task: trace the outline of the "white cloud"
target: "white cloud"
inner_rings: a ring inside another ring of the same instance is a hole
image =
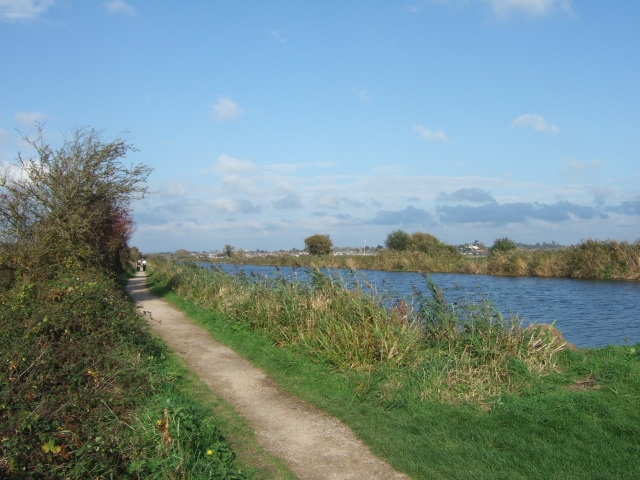
[[[239,175],[229,175],[224,177],[223,176],[221,183],[226,190],[231,191],[236,194],[239,193],[243,193],[252,196],[265,196],[265,189],[255,185],[252,180],[242,177]]]
[[[54,0],[0,0],[0,19],[3,21],[12,23],[17,21],[32,20],[36,18],[47,10],[47,9],[55,4]]]
[[[440,141],[448,143],[450,141],[442,130],[436,131],[432,131],[422,126],[418,125],[413,127],[413,130],[419,133],[421,137],[427,140],[432,141]]]
[[[524,127],[533,128],[535,131],[553,134],[557,134],[560,133],[560,129],[554,125],[547,124],[545,120],[541,115],[535,114],[524,114],[515,119],[512,124],[512,128],[520,128]]]
[[[279,42],[281,43],[285,43],[286,41],[286,40],[278,30],[272,30],[268,33],[271,35]]]
[[[212,118],[218,121],[223,121],[232,120],[245,112],[237,103],[233,102],[230,98],[226,97],[221,97],[216,104],[211,107],[211,114]]]
[[[480,0],[484,3],[488,4],[498,18],[505,18],[514,13],[521,13],[531,18],[536,17],[542,17],[557,11],[561,11],[573,16],[574,14],[570,0]]]
[[[366,102],[372,100],[372,97],[366,90],[362,89],[357,89],[354,87],[352,87],[351,92],[355,95],[361,100],[359,101]]]
[[[36,123],[43,122],[47,117],[45,113],[39,112],[34,112],[30,113],[24,112],[17,112],[14,116],[15,119],[26,127],[34,127]]]
[[[246,200],[224,199],[215,199],[210,202],[210,207],[215,211],[225,213],[255,213],[260,211],[262,207]]]
[[[219,156],[215,164],[209,169],[215,173],[226,175],[230,174],[249,173],[255,173],[260,172],[260,167],[251,161],[245,161],[234,158],[226,154],[224,154]]]
[[[121,0],[111,0],[104,4],[106,8],[109,13],[120,13],[131,16],[135,16],[135,11],[134,7]]]
[[[558,12],[562,12],[573,17],[575,16],[572,6],[572,0],[476,0],[476,3],[481,3],[487,5],[497,18],[502,20],[506,19],[514,14],[520,14],[530,18],[540,18]],[[472,2],[468,0],[427,0],[427,3],[448,4],[455,4],[459,6],[465,6]]]

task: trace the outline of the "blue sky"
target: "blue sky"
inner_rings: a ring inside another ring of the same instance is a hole
[[[585,238],[630,240],[640,237],[640,46],[639,1],[521,0],[343,1],[164,1],[0,0],[0,163],[14,162],[17,153],[31,154],[18,133],[31,134],[37,121],[44,121],[46,138],[55,146],[69,129],[88,124],[112,138],[122,133],[140,150],[124,160],[155,167],[149,183],[155,194],[133,205],[137,229],[131,242],[143,251],[216,250],[226,244],[253,249],[303,248],[303,238],[316,233],[329,234],[337,246],[379,245],[393,229],[428,232],[451,244],[508,237],[520,242],[576,243]]]

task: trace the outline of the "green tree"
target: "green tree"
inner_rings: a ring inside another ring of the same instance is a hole
[[[408,250],[411,245],[411,236],[403,230],[399,229],[393,231],[389,233],[385,241],[386,247],[391,250],[402,251]]]
[[[507,237],[503,237],[505,238],[500,238],[495,240],[493,246],[489,248],[489,254],[493,254],[499,252],[508,252],[516,249],[515,242]]]
[[[228,257],[232,257],[234,253],[235,249],[236,248],[228,244],[226,244],[223,248],[223,254]]]
[[[304,239],[305,249],[309,254],[314,255],[326,255],[330,254],[332,250],[333,244],[329,236],[320,234],[316,234],[311,236]]]
[[[74,262],[99,264],[115,271],[123,271],[130,257],[127,244],[133,230],[133,223],[130,213],[130,205],[133,200],[144,198],[148,193],[146,180],[153,169],[143,164],[126,165],[120,160],[136,149],[122,137],[109,140],[102,139],[102,132],[86,127],[77,128],[64,137],[61,148],[53,149],[43,138],[41,124],[34,139],[24,135],[22,139],[34,149],[36,155],[25,159],[19,154],[16,163],[0,168],[0,253],[6,268],[37,273],[40,277],[60,263],[69,264]]]

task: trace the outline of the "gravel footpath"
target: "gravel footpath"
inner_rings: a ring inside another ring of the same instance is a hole
[[[346,425],[309,404],[297,399],[282,391],[271,379],[232,350],[216,341],[202,328],[193,324],[183,313],[152,294],[146,286],[146,274],[138,271],[136,277],[129,280],[126,290],[141,310],[150,312],[149,324],[173,350],[181,355],[189,366],[211,390],[222,397],[236,409],[253,427],[258,443],[272,454],[283,459],[289,468],[301,479],[409,479],[407,475],[396,472],[385,462],[374,456]]]

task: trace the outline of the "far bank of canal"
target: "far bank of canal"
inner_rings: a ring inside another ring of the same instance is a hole
[[[516,314],[526,323],[553,323],[561,331],[565,339],[580,348],[601,347],[610,344],[634,344],[640,341],[640,282],[585,280],[560,278],[516,277],[452,274],[432,274],[432,278],[441,289],[448,302],[456,302],[463,296],[470,300],[478,300],[483,295],[495,304],[504,315]],[[364,277],[376,290],[410,298],[416,289],[426,294],[426,281],[418,272],[358,271],[357,278]],[[292,280],[306,281],[308,269],[300,268],[226,264],[216,264],[214,266],[232,274],[243,272],[248,275],[269,276],[282,275]],[[347,271],[335,272],[346,278],[351,274]],[[210,263],[198,263],[201,267],[212,268]]]

